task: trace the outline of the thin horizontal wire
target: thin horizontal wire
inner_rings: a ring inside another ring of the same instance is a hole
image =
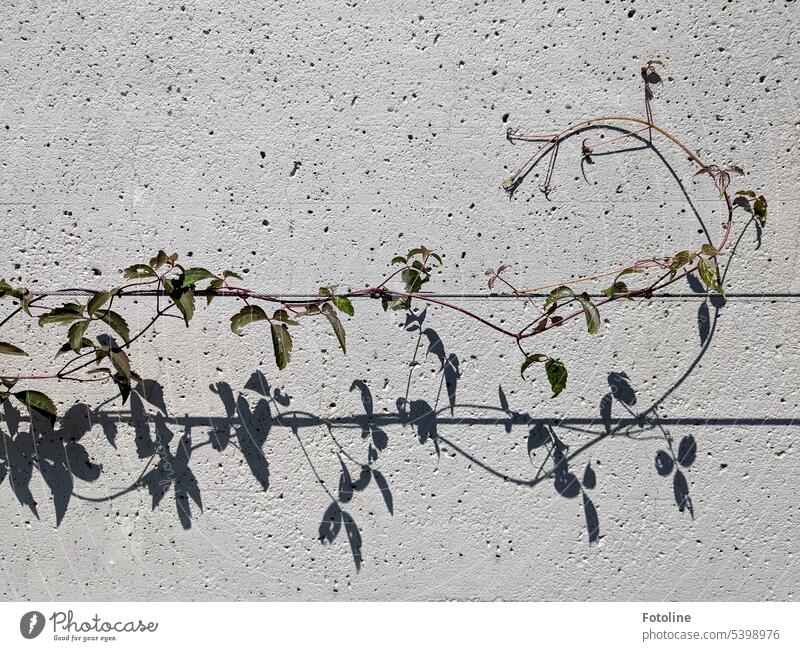
[[[484,300],[522,300],[526,298],[547,298],[550,293],[544,292],[519,295],[507,293],[422,293],[417,295],[422,298],[445,299]],[[726,292],[725,298],[774,300],[785,299],[800,299],[800,293],[790,292]],[[686,292],[654,293],[647,299],[683,299],[704,300],[719,294]],[[259,291],[255,293],[266,295],[281,300],[318,300],[322,298],[317,294],[274,293]],[[84,297],[94,295],[92,291],[70,291],[47,290],[32,293],[38,297],[58,296],[63,297]],[[117,295],[115,300],[123,298],[135,298],[151,296],[167,296],[163,291],[151,290],[133,290]],[[240,299],[243,297],[233,294],[214,294],[214,298],[225,299]],[[364,299],[377,300],[368,295],[354,295],[350,299]],[[607,298],[605,294],[595,293],[588,293],[591,298]],[[195,292],[195,296],[206,296],[211,294],[203,290]]]

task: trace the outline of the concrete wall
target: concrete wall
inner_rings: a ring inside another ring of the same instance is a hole
[[[794,2],[309,2],[5,2],[0,10],[0,187],[3,275],[37,290],[116,284],[120,267],[169,248],[205,267],[244,269],[248,287],[303,294],[328,281],[358,287],[383,275],[390,257],[422,242],[446,254],[446,265],[429,287],[436,292],[485,293],[485,268],[513,261],[510,278],[526,287],[700,245],[696,208],[715,238],[721,232],[722,206],[681,155],[668,147],[600,158],[581,175],[579,140],[570,141],[561,152],[550,202],[537,191],[533,176],[510,201],[499,185],[533,150],[504,140],[506,127],[550,131],[582,116],[643,112],[639,67],[654,56],[666,63],[654,108],[657,121],[683,137],[712,162],[741,164],[749,173],[742,184],[768,194],[771,216],[759,249],[752,223],[729,266],[727,302],[702,300],[683,282],[677,298],[636,301],[605,312],[602,333],[590,338],[579,325],[543,336],[538,347],[561,356],[571,372],[566,392],[552,400],[543,380],[522,381],[514,343],[440,309],[428,309],[421,333],[368,299],[357,303],[345,358],[327,328],[312,322],[296,334],[294,361],[279,373],[263,329],[236,339],[227,328],[233,301],[199,310],[190,330],[169,319],[133,356],[134,366],[154,382],[148,395],[121,406],[107,387],[49,386],[66,418],[53,433],[31,434],[27,414],[5,407],[0,492],[0,595],[7,599],[796,599],[798,578],[797,428],[799,389],[796,297],[763,297],[763,292],[797,292],[798,13]],[[56,334],[29,324],[11,332],[36,350],[26,369],[49,370]],[[513,300],[464,298],[461,302],[515,325],[528,316]],[[655,459],[669,441],[685,464],[657,469]],[[357,489],[342,495],[344,516],[335,511],[344,465]],[[332,515],[343,525],[333,541],[320,540],[320,530]],[[148,306],[127,302],[125,312],[140,323]],[[566,459],[554,465],[550,426]],[[442,383],[440,358],[445,358],[453,403]],[[408,399],[412,418],[399,414],[398,400]]]

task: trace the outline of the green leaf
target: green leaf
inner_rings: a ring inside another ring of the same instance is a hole
[[[669,268],[673,278],[677,274],[678,270],[690,262],[696,257],[696,253],[686,250],[679,252],[674,256]]]
[[[217,278],[211,281],[208,286],[206,290],[213,291],[219,289],[223,284],[225,280]],[[207,305],[210,305],[212,301],[215,296],[212,294],[208,294],[206,298],[207,298]]]
[[[548,355],[540,354],[533,354],[527,356],[523,362],[521,366],[520,372],[522,377],[524,378],[524,373],[532,364],[537,363],[543,362],[549,359]]]
[[[57,352],[54,358],[58,358],[60,356],[73,350],[70,341],[61,346]],[[81,341],[81,348],[94,348],[93,342],[89,339],[84,337]]]
[[[706,243],[701,248],[701,253],[707,256],[712,257],[717,257],[718,253],[717,249],[713,245]]]
[[[207,279],[218,279],[218,276],[203,268],[194,267],[185,270],[181,277],[181,286],[186,287]]]
[[[713,265],[707,260],[701,257],[698,267],[698,272],[702,280],[708,288],[713,289],[721,293],[723,293],[722,287],[718,280],[716,271]]]
[[[167,262],[167,255],[163,250],[159,250],[156,256],[152,257],[149,263],[151,267],[156,270],[160,267]]]
[[[68,342],[71,348],[75,353],[79,353],[81,348],[83,339],[90,322],[88,319],[75,322],[69,329],[68,334]]]
[[[422,274],[423,273],[416,269],[406,269],[401,272],[401,278],[404,284],[406,291],[410,293],[414,293],[419,292],[423,283]]]
[[[322,286],[324,287],[320,287],[318,292],[319,296],[324,297],[330,297],[332,294],[331,288],[326,286]]]
[[[41,315],[38,320],[39,326],[50,325],[65,325],[83,318],[82,313],[82,306],[75,304],[66,304],[61,307],[56,308],[47,313]]]
[[[122,404],[124,405],[128,399],[131,392],[131,386],[130,377],[121,372],[117,372],[111,377],[119,389],[122,400]]]
[[[279,369],[284,369],[287,365],[291,358],[292,343],[292,339],[286,324],[271,323],[271,328],[272,340],[276,363]]]
[[[398,255],[391,259],[390,265],[401,264],[406,264],[406,258],[403,256]]]
[[[124,318],[116,312],[109,310],[101,310],[96,315],[99,319],[111,327],[123,340],[127,344],[130,340],[130,334],[128,325]]]
[[[14,397],[29,408],[41,413],[49,418],[52,425],[55,422],[57,414],[56,407],[50,398],[43,393],[33,390],[27,390],[14,393]]]
[[[763,195],[759,195],[753,204],[753,209],[755,216],[759,223],[762,227],[765,225],[767,217],[767,201]]]
[[[559,300],[566,299],[572,299],[576,297],[572,289],[567,286],[559,286],[551,291],[546,300],[544,306],[546,310],[551,304],[556,304]]]
[[[195,307],[194,294],[190,287],[186,287],[176,284],[169,280],[163,280],[164,290],[176,306],[177,306],[183,317],[187,328],[193,316]]]
[[[87,313],[92,316],[111,298],[112,292],[102,291],[94,294],[87,304]]]
[[[344,353],[346,354],[346,337],[344,328],[341,323],[341,322],[329,304],[324,304],[321,311],[331,324],[340,346]]]
[[[118,348],[110,350],[109,355],[113,364],[117,371],[125,376],[128,381],[130,381],[131,375],[131,370],[129,357],[127,355],[123,350]]]
[[[619,294],[623,294],[628,293],[629,289],[625,282],[617,281],[613,283],[613,285],[600,292],[609,298]]]
[[[589,334],[595,334],[599,331],[600,325],[600,316],[599,311],[596,306],[592,303],[588,294],[585,292],[576,297],[583,307],[587,324],[587,327]]]
[[[354,316],[354,308],[351,301],[347,297],[343,296],[334,296],[333,301],[337,308],[342,312],[350,316]]]
[[[23,350],[12,344],[4,342],[0,342],[0,354],[12,355],[21,356],[28,356],[28,354]]]
[[[267,316],[263,309],[259,306],[256,305],[252,306],[245,306],[236,314],[231,317],[231,331],[236,334],[241,334],[241,328],[251,323],[258,321],[267,320]]]
[[[622,277],[626,275],[638,273],[645,273],[644,269],[637,267],[628,267],[620,272],[616,277],[615,280],[617,280]]]
[[[558,396],[566,386],[567,380],[567,370],[563,363],[558,359],[554,358],[550,358],[545,364],[545,371],[553,393],[553,397]]]
[[[122,273],[125,279],[133,279],[153,277],[153,278],[157,277],[157,274],[151,266],[146,264],[136,264],[123,269]]]
[[[287,312],[283,309],[277,309],[274,313],[272,318],[287,324],[288,325],[299,325],[299,322],[291,318]]]
[[[225,270],[223,273],[223,279],[234,278],[239,280],[243,280],[242,276],[235,272],[230,270]]]
[[[754,198],[756,197],[756,193],[754,191],[750,190],[741,190],[734,193],[738,196],[742,196]]]

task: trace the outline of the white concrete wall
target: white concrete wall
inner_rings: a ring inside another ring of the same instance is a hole
[[[460,362],[453,413],[443,391],[436,425],[441,454],[397,415],[418,336],[370,300],[357,303],[345,358],[322,324],[309,325],[296,335],[294,360],[284,373],[275,369],[268,339],[254,330],[238,341],[228,330],[231,301],[200,310],[190,331],[170,320],[132,357],[136,368],[163,386],[163,401],[107,402],[109,389],[49,386],[62,411],[79,402],[54,435],[31,438],[27,416],[6,408],[0,494],[0,596],[14,599],[796,599],[798,578],[797,427],[800,380],[796,298],[731,297],[722,308],[696,298],[640,300],[606,312],[602,333],[592,339],[578,326],[542,337],[541,348],[559,354],[572,374],[566,392],[551,401],[542,380],[523,382],[514,343],[442,310],[429,309],[425,323]],[[515,281],[528,286],[702,243],[689,203],[673,177],[650,151],[601,158],[581,178],[577,140],[564,146],[550,203],[530,179],[510,202],[499,184],[532,150],[504,139],[506,127],[549,130],[586,115],[643,112],[639,67],[650,57],[663,59],[665,82],[654,105],[656,120],[684,137],[712,162],[740,164],[749,172],[744,184],[768,194],[771,218],[759,251],[750,226],[727,275],[730,293],[797,292],[798,13],[795,2],[368,2],[185,2],[5,2],[0,10],[0,242],[4,275],[39,289],[115,284],[119,267],[171,248],[207,267],[244,269],[250,287],[304,293],[328,281],[358,286],[381,276],[391,256],[421,242],[447,254],[432,291],[483,293],[486,267],[510,260]],[[338,493],[341,455],[354,479],[383,435],[388,441],[372,464],[387,481],[383,492],[375,478],[343,505],[353,522],[330,545],[317,540],[330,495]],[[696,440],[696,460],[684,469],[694,513],[676,507],[672,473],[660,476],[653,461],[668,437]],[[682,157],[664,145],[663,152],[714,235],[720,233],[721,208]],[[440,365],[425,336],[408,394],[417,409],[436,404]],[[546,421],[569,450],[569,471],[580,482],[589,466],[597,479],[576,496],[552,477],[553,459],[539,434]],[[32,326],[15,331],[32,346],[49,341],[30,361],[30,369],[48,369],[54,334]],[[637,400],[628,413],[623,391],[604,412],[609,373],[626,373]],[[524,317],[511,301],[464,301],[515,324]],[[600,540],[590,544],[584,504],[596,510]],[[157,439],[167,443],[172,470],[151,474],[160,457]],[[704,348],[697,318],[707,311],[716,324]],[[356,380],[368,387],[375,413],[368,416]],[[359,572],[346,534],[361,537]],[[187,462],[179,443],[186,434],[195,448]],[[145,313],[128,303],[133,322]],[[270,384],[265,397],[256,371]]]

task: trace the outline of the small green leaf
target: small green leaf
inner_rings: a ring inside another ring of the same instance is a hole
[[[131,375],[131,370],[129,357],[127,355],[123,350],[117,348],[110,350],[109,355],[113,364],[117,371],[125,376],[128,381],[130,381]]]
[[[589,334],[595,334],[599,331],[600,325],[600,316],[599,311],[596,306],[592,303],[588,294],[585,292],[576,297],[583,307],[587,324],[587,327]]]
[[[82,313],[82,306],[75,304],[66,304],[61,307],[56,308],[47,313],[41,315],[38,320],[39,326],[50,325],[65,325],[83,318]]]
[[[563,299],[572,299],[576,297],[572,289],[567,286],[559,286],[551,291],[546,300],[544,305],[545,309]]]
[[[718,253],[717,249],[713,245],[706,243],[701,248],[701,253],[709,257],[717,257]]]
[[[118,371],[117,373],[113,374],[112,378],[119,389],[123,406],[129,398],[131,391],[131,387],[130,376]],[[98,369],[101,370],[108,370],[106,369]]]
[[[0,342],[0,354],[12,355],[21,356],[29,356],[26,352],[20,348],[12,344],[4,342]]]
[[[130,334],[128,325],[124,318],[116,312],[109,310],[100,310],[96,315],[99,319],[111,327],[123,340],[127,344],[130,340]]]
[[[750,190],[741,190],[734,193],[738,196],[742,196],[754,198],[756,197],[756,193],[754,191]]]
[[[156,256],[152,257],[149,263],[151,267],[156,270],[160,267],[167,262],[167,255],[163,250],[159,250]]]
[[[332,294],[331,288],[326,286],[322,286],[324,287],[320,287],[318,293],[320,297],[330,297]]]
[[[344,328],[341,323],[341,322],[329,304],[322,305],[322,312],[331,324],[340,346],[344,353],[346,354],[346,337]]]
[[[68,334],[68,342],[71,348],[75,353],[79,353],[82,346],[83,339],[90,322],[88,319],[75,322],[69,329]]]
[[[721,293],[723,293],[721,285],[718,280],[716,271],[713,265],[707,260],[701,257],[698,267],[698,272],[702,280],[708,288],[713,289]]]
[[[406,258],[403,256],[398,255],[391,259],[390,265],[401,264],[406,264]]]
[[[609,298],[619,294],[623,294],[628,293],[629,289],[625,282],[617,281],[613,283],[613,285],[605,289],[600,292]]]
[[[243,280],[242,276],[239,274],[233,271],[229,270],[225,270],[223,273],[223,279],[234,278],[239,280]]]
[[[165,291],[181,313],[187,327],[193,316],[195,307],[194,294],[190,286],[182,286],[169,280],[163,280],[163,286]]]
[[[102,291],[94,294],[87,304],[87,312],[90,316],[94,316],[97,311],[111,298],[112,292]]]
[[[401,272],[401,278],[404,284],[406,291],[410,293],[414,293],[419,292],[423,284],[422,271],[415,269],[406,269]]]
[[[553,397],[558,396],[566,386],[567,380],[567,370],[563,363],[558,359],[554,358],[550,358],[545,364],[545,371],[553,393]]]
[[[220,288],[223,284],[225,280],[217,278],[211,281],[206,289],[212,292]],[[207,298],[207,305],[210,305],[214,297],[214,294],[208,294],[206,298]]]
[[[763,195],[759,195],[753,204],[753,209],[755,216],[759,223],[762,227],[765,225],[767,217],[767,201]]]
[[[258,321],[267,320],[267,316],[263,309],[259,306],[256,305],[252,306],[245,306],[236,314],[231,317],[231,331],[236,334],[241,334],[241,328],[251,323]]]
[[[49,418],[52,425],[55,422],[57,414],[56,407],[50,398],[46,395],[38,391],[32,390],[27,390],[14,393],[14,397],[31,409],[43,414]]]
[[[677,274],[678,270],[690,262],[696,257],[696,253],[686,250],[677,253],[673,258],[669,268],[673,278]]]
[[[218,276],[203,268],[195,267],[184,270],[181,278],[181,284],[183,287],[187,287],[203,280],[210,279],[218,279]]]
[[[146,264],[136,264],[123,269],[122,273],[125,279],[134,279],[151,277],[156,278],[157,274],[151,266]]]
[[[291,358],[292,343],[292,339],[286,324],[271,323],[271,328],[272,340],[276,363],[280,370],[284,369],[287,365]]]
[[[527,356],[523,362],[521,366],[520,372],[522,377],[524,378],[524,374],[527,369],[533,364],[547,361],[550,358],[546,355],[542,354],[533,354]]]
[[[70,341],[61,346],[57,352],[54,358],[58,358],[60,356],[73,350]],[[89,339],[84,337],[81,341],[81,348],[94,348],[93,342]]]
[[[347,297],[343,296],[334,296],[333,301],[337,308],[342,312],[350,316],[354,316],[354,308],[351,301]]]
[[[274,313],[272,318],[287,324],[288,325],[299,325],[299,322],[291,318],[287,312],[283,309],[277,309]]]

